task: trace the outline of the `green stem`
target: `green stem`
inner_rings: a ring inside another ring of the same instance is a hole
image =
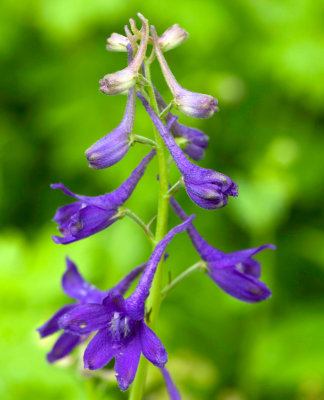
[[[159,115],[160,120],[161,119],[164,119],[166,115],[170,112],[173,106],[173,102],[170,102],[172,103],[168,103],[170,104],[166,106]]]
[[[161,294],[163,298],[176,286],[184,279],[190,275],[193,272],[200,269],[204,269],[206,266],[204,262],[203,261],[199,261],[187,269],[171,282],[162,290]]]
[[[149,228],[147,224],[146,224],[134,213],[129,209],[125,209],[127,210],[124,210],[125,214],[126,215],[130,218],[138,225],[143,229],[145,233],[148,237],[154,246],[155,242],[155,239],[153,234]]]
[[[156,147],[156,142],[148,138],[141,136],[137,135],[133,135],[131,138],[131,142],[135,142],[143,144],[148,145],[154,148]]]
[[[168,176],[167,161],[164,143],[156,129],[154,127],[154,131],[156,146],[156,150],[158,162],[159,186],[158,206],[156,230],[155,237],[156,243],[160,241],[165,235],[167,231],[168,213],[168,205],[169,203],[167,195],[168,189]],[[147,301],[147,310],[150,310],[150,320],[146,322],[148,323],[152,329],[156,324],[162,299],[161,293],[163,270],[163,257],[158,266]],[[148,362],[142,355],[141,357],[136,377],[132,385],[129,400],[142,400],[143,396],[147,371],[148,366]],[[154,92],[153,85],[151,80],[150,65],[149,59],[144,62],[145,68],[145,76],[149,84],[146,88],[150,101],[151,105],[158,115],[159,112],[158,107]]]

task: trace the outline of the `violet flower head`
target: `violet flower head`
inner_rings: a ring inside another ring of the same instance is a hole
[[[154,26],[151,26],[151,31],[155,50],[163,75],[174,97],[174,103],[180,111],[189,116],[197,118],[208,118],[218,111],[218,103],[217,99],[209,95],[192,92],[181,87],[175,78],[170,69],[160,48],[156,31]]]
[[[127,390],[135,377],[141,353],[153,364],[162,369],[168,360],[167,353],[159,338],[155,334],[144,322],[145,314],[144,305],[148,295],[157,266],[168,244],[176,234],[184,231],[193,217],[189,219],[171,230],[156,246],[149,260],[144,273],[133,293],[126,300],[120,295],[109,295],[104,299],[102,304],[85,304],[77,306],[63,316],[59,321],[60,327],[69,333],[80,336],[89,334],[95,331],[99,331],[90,342],[84,354],[84,367],[92,370],[102,368],[114,357],[116,377],[121,390]]]
[[[141,66],[143,60],[145,55],[147,46],[149,31],[148,21],[144,18],[142,14],[139,13],[137,14],[143,23],[142,34],[141,42],[137,52],[131,63],[124,69],[114,73],[106,75],[99,81],[100,85],[100,90],[105,94],[110,95],[114,95],[122,93],[129,89],[136,84],[138,76],[138,71]]]
[[[168,130],[172,133],[174,137],[183,138],[184,142],[185,141],[183,150],[188,156],[194,160],[198,161],[202,159],[205,154],[205,150],[208,145],[209,137],[202,131],[198,129],[186,126],[181,124],[176,120],[179,118],[170,112],[164,117],[167,122],[167,126]],[[159,108],[161,112],[167,107],[167,105],[162,97],[159,92],[155,88],[155,94]]]
[[[208,169],[202,168],[190,162],[175,142],[173,137],[169,133],[166,126],[163,124],[155,112],[143,96],[137,91],[137,96],[139,97],[170,152],[176,164],[182,175],[184,184],[187,192],[189,196],[199,207],[207,209],[215,209],[223,207],[227,204],[229,195],[235,197],[238,195],[237,184],[227,176],[218,172]]]
[[[50,185],[54,189],[61,189],[67,195],[76,198],[77,201],[59,208],[54,216],[54,220],[59,226],[59,230],[63,237],[57,236],[53,236],[54,242],[58,244],[67,244],[90,236],[108,227],[118,219],[118,208],[124,204],[131,195],[140,179],[143,175],[148,164],[155,155],[155,150],[152,150],[133,171],[128,179],[118,188],[112,192],[107,194],[94,197],[90,197],[76,194],[72,192],[61,183]]]
[[[68,258],[66,258],[66,271],[63,275],[62,280],[62,287],[67,296],[75,300],[76,303],[66,305],[60,308],[44,325],[37,329],[42,338],[46,337],[55,333],[61,329],[58,323],[60,318],[66,313],[74,309],[79,304],[101,304],[104,298],[112,294],[116,296],[125,294],[134,280],[146,267],[146,263],[134,269],[114,287],[107,291],[102,291],[85,281],[79,272],[77,266]],[[47,355],[47,360],[51,363],[62,358],[71,353],[73,349],[87,338],[86,334],[82,336],[69,333],[63,332],[59,337],[52,349]]]
[[[246,249],[230,253],[224,253],[213,247],[202,238],[192,223],[188,226],[187,231],[195,248],[201,257],[206,263],[209,277],[224,291],[228,294],[240,300],[251,303],[259,302],[271,296],[271,291],[264,283],[259,280],[261,273],[261,263],[251,258],[256,254],[265,249],[275,249],[275,245],[268,244],[255,248]],[[188,218],[186,214],[174,198],[170,198],[171,205],[176,214],[184,221]]]
[[[135,85],[129,89],[128,94],[126,109],[122,120],[118,127],[92,145],[85,153],[90,167],[96,169],[101,169],[109,167],[115,164],[125,156],[131,145],[129,138],[132,132],[134,123],[136,106],[135,89]],[[127,47],[128,55],[128,62],[130,66],[132,58],[132,49],[129,43]]]

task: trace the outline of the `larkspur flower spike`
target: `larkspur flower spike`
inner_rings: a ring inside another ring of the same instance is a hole
[[[142,35],[141,42],[137,52],[131,63],[126,68],[115,73],[109,74],[99,81],[100,85],[100,90],[105,94],[109,95],[113,95],[120,94],[126,91],[136,84],[138,76],[138,71],[141,66],[143,60],[145,55],[147,46],[149,30],[148,23],[147,19],[144,18],[142,14],[138,13],[138,15],[141,20],[143,24]]]
[[[265,249],[275,249],[275,245],[267,244],[259,247],[242,250],[231,253],[224,253],[213,247],[201,237],[192,223],[187,228],[188,233],[194,246],[201,257],[207,263],[207,272],[210,278],[224,291],[228,294],[240,300],[251,303],[259,302],[266,299],[271,296],[271,291],[264,283],[259,280],[261,273],[261,267],[260,263],[252,258],[256,254]],[[176,214],[183,220],[187,220],[188,217],[174,198],[170,198],[171,205]]]
[[[191,158],[196,161],[200,160],[204,157],[206,149],[208,145],[209,137],[202,131],[196,128],[186,126],[181,124],[177,121],[178,117],[169,112],[165,117],[167,123],[167,127],[170,132],[177,138],[181,138],[185,141],[183,151]],[[159,92],[155,88],[155,94],[159,108],[161,113],[167,106],[167,105],[162,97]]]
[[[118,188],[112,192],[107,194],[94,197],[85,196],[76,194],[67,189],[62,183],[51,185],[52,189],[61,189],[67,195],[76,198],[77,201],[59,208],[54,217],[54,221],[59,225],[59,229],[63,237],[57,236],[53,236],[54,242],[58,244],[67,244],[90,236],[108,227],[118,219],[118,208],[124,204],[131,195],[140,179],[143,175],[148,164],[155,155],[155,150],[152,150],[141,162],[126,181]]]
[[[189,116],[197,118],[208,118],[218,111],[218,103],[217,99],[209,95],[192,92],[180,86],[178,82],[177,82],[168,65],[159,46],[157,34],[154,26],[151,26],[151,31],[154,44],[154,48],[163,74],[166,81],[174,97],[173,103],[180,111]]]
[[[132,132],[134,123],[136,106],[135,89],[135,85],[129,89],[128,94],[126,109],[122,120],[118,127],[92,145],[85,153],[90,167],[94,169],[101,169],[109,167],[115,164],[125,156],[131,145],[129,138]],[[128,64],[131,65],[132,55],[132,49],[129,43],[127,47],[128,53]]]
[[[84,354],[84,367],[91,369],[99,369],[106,365],[114,357],[116,377],[121,390],[127,390],[134,379],[138,365],[141,353],[154,365],[160,368],[164,367],[168,359],[167,353],[160,340],[144,321],[145,315],[145,301],[148,295],[157,266],[168,244],[177,233],[183,232],[195,216],[191,216],[186,221],[172,229],[156,246],[148,262],[145,270],[135,290],[126,300],[121,296],[109,295],[104,299],[102,304],[88,304],[78,305],[60,318],[59,324],[62,329],[69,333],[80,336],[87,335],[95,331],[99,331],[90,342]]]
[[[181,150],[177,145],[165,126],[161,121],[155,112],[139,91],[136,95],[139,97],[170,152],[176,164],[182,175],[184,184],[187,192],[189,196],[199,207],[207,209],[215,209],[223,207],[228,203],[228,196],[232,196],[236,197],[238,195],[237,186],[228,176],[212,170],[199,167],[189,161]]]
[[[59,326],[59,320],[66,313],[74,309],[79,304],[101,304],[104,299],[110,295],[116,296],[125,294],[129,288],[131,284],[145,268],[147,264],[145,263],[134,269],[116,285],[108,291],[102,291],[85,281],[79,272],[77,266],[68,258],[66,258],[66,271],[63,275],[62,280],[62,287],[67,296],[77,301],[76,303],[66,305],[60,308],[44,325],[37,329],[42,339],[57,332],[61,329]],[[71,333],[63,332],[55,343],[52,349],[47,355],[47,360],[51,363],[64,357],[71,353],[75,347],[86,340],[87,335],[82,336]]]

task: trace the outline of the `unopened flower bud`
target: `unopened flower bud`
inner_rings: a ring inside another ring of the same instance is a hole
[[[128,38],[120,34],[116,33],[112,33],[110,37],[107,40],[107,44],[106,46],[107,50],[111,51],[120,52],[126,52],[129,42]]]
[[[158,42],[161,50],[165,52],[170,50],[180,45],[186,40],[188,36],[188,32],[187,32],[177,24],[175,24],[169,28],[158,38]]]
[[[209,137],[202,131],[196,128],[191,127],[180,124],[177,120],[179,118],[170,112],[164,117],[167,122],[167,129],[172,133],[175,138],[182,138],[180,143],[177,139],[177,144],[182,143],[182,147],[183,151],[192,159],[198,161],[202,159],[205,154],[205,150],[208,145]],[[159,92],[155,88],[155,94],[158,104],[160,111],[166,108],[166,104]]]
[[[165,79],[174,97],[174,103],[180,111],[189,116],[197,118],[209,118],[218,110],[217,103],[218,105],[217,99],[209,95],[192,92],[181,87],[176,80],[169,67],[160,48],[156,31],[154,26],[151,26],[151,30],[155,51],[158,59]]]
[[[142,37],[140,45],[136,54],[134,58],[130,64],[125,69],[111,74],[105,75],[105,77],[99,81],[100,85],[100,89],[104,94],[111,95],[121,94],[136,84],[138,73],[139,68],[140,68],[145,55],[147,46],[149,29],[148,25],[148,21],[139,13],[138,14],[139,18],[141,19],[143,24],[142,33]]]
[[[236,183],[232,181],[229,177],[221,173],[208,169],[202,168],[190,162],[175,142],[174,138],[169,133],[167,128],[162,122],[150,105],[140,92],[137,92],[137,96],[142,102],[164,142],[170,152],[173,159],[182,175],[185,188],[189,196],[199,207],[207,209],[215,209],[223,207],[228,203],[228,196],[238,197],[238,188]]]

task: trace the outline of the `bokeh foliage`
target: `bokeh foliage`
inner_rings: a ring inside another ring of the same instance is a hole
[[[105,52],[105,39],[114,31],[122,33],[128,18],[140,11],[155,24],[159,33],[176,22],[190,32],[187,43],[165,55],[180,83],[186,88],[215,95],[219,100],[221,112],[209,121],[194,121],[181,116],[182,121],[200,128],[210,135],[210,148],[202,165],[229,174],[240,186],[240,198],[230,201],[226,209],[210,212],[198,209],[181,192],[177,196],[188,212],[197,214],[196,225],[212,244],[225,251],[273,242],[279,250],[260,255],[264,279],[273,290],[273,297],[265,303],[250,306],[227,297],[207,277],[198,274],[191,277],[166,299],[162,308],[158,331],[170,354],[170,368],[186,399],[245,400],[274,399],[319,400],[324,398],[323,299],[324,295],[323,160],[324,54],[322,50],[324,3],[316,0],[257,0],[140,2],[121,0],[69,0],[33,0],[28,2],[3,0],[0,21],[1,87],[0,148],[1,230],[0,243],[1,282],[0,397],[9,400],[28,398],[79,400],[100,398],[93,388],[98,382],[107,400],[128,398],[119,392],[107,368],[107,382],[82,378],[73,358],[54,366],[46,365],[45,354],[54,339],[40,341],[35,329],[67,300],[60,290],[60,277],[64,269],[64,257],[67,253],[78,265],[85,276],[103,289],[113,284],[134,266],[147,259],[151,248],[131,221],[121,221],[96,236],[65,247],[54,245],[49,237],[56,231],[50,221],[56,208],[68,201],[64,196],[49,189],[49,183],[61,181],[76,192],[95,195],[116,188],[148,149],[136,146],[122,162],[106,171],[89,171],[83,152],[96,140],[114,128],[123,114],[125,100],[124,96],[108,97],[98,92],[98,78],[125,66],[125,55]],[[147,221],[154,215],[157,189],[153,164],[128,204]],[[174,276],[198,259],[185,234],[170,244],[167,266]],[[148,387],[148,399],[164,399],[166,395],[160,376],[152,370]],[[135,128],[139,135],[151,134],[151,123],[139,107]],[[159,88],[170,99],[166,86],[160,79],[159,67],[155,65],[153,72]],[[171,213],[171,224],[178,221]]]

